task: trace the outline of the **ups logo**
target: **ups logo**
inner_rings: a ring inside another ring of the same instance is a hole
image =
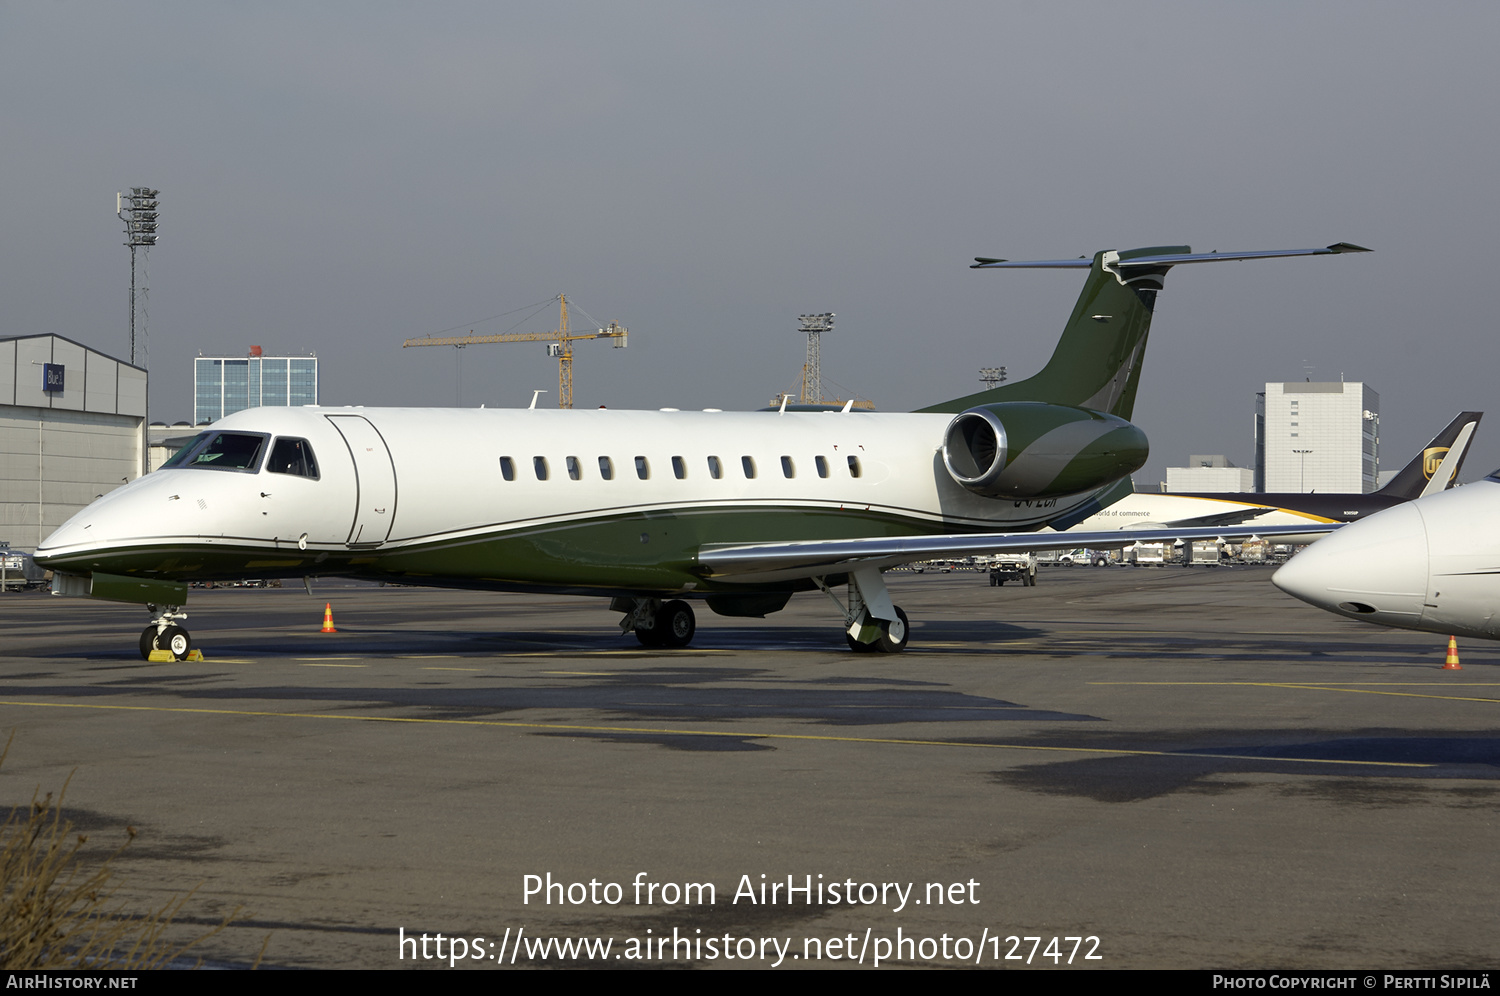
[[[1423,469],[1424,477],[1430,480],[1449,451],[1449,447],[1431,447],[1423,451]]]

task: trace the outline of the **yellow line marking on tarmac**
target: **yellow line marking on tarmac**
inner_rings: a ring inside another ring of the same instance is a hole
[[[542,671],[541,674],[565,675],[578,676],[614,676],[617,672],[595,672],[573,671]]]
[[[335,720],[590,732],[719,737],[803,741],[951,747],[1101,755],[1323,764],[1366,767],[1431,768],[1435,764],[1425,763],[1263,756],[1220,753],[1190,753],[1077,746],[1058,746],[910,739],[662,728],[646,728],[576,724],[331,714],[177,707],[136,706],[113,704],[0,701],[0,706],[20,706],[165,713]]]
[[[1439,695],[1408,692],[1384,691],[1369,688],[1341,687],[1324,684],[1281,682],[1094,682],[1090,684],[1145,685],[1192,685],[1199,686],[1210,685],[1279,688],[1302,690],[1314,690],[1447,700],[1492,703],[1500,703],[1500,698],[1469,696]],[[1431,683],[1388,683],[1400,685],[1420,684],[1426,685]],[[1348,685],[1362,684],[1352,682]]]

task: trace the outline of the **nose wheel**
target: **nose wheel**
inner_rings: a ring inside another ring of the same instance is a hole
[[[158,650],[167,650],[179,661],[187,659],[192,649],[192,641],[189,632],[178,625],[169,625],[160,631],[154,623],[144,629],[140,637],[139,646],[142,658],[148,661],[152,652]]]
[[[176,660],[186,660],[192,651],[192,639],[187,630],[172,620],[186,619],[186,614],[176,606],[167,606],[159,608],[155,605],[147,605],[148,610],[153,613],[153,620],[141,633],[139,647],[142,659],[149,661],[152,652],[165,650],[171,653]]]

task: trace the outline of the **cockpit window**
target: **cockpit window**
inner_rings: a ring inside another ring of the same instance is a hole
[[[197,435],[185,445],[176,450],[162,466],[167,467],[179,466],[184,458],[206,440],[211,437],[214,433],[205,432]]]
[[[319,476],[317,465],[309,444],[305,439],[281,437],[274,442],[266,468],[269,472],[295,475],[317,480]]]
[[[269,436],[258,434],[222,431],[202,433],[190,444],[172,457],[162,468],[202,468],[256,473]]]

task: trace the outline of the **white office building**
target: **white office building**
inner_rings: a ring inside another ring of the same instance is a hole
[[[1223,455],[1195,455],[1190,456],[1187,467],[1167,467],[1165,489],[1169,493],[1240,493],[1254,491],[1254,469],[1237,467]]]
[[[1257,400],[1256,427],[1257,476],[1261,492],[1324,493],[1367,493],[1375,490],[1378,472],[1379,394],[1361,382],[1288,382],[1266,384],[1266,390]]]

